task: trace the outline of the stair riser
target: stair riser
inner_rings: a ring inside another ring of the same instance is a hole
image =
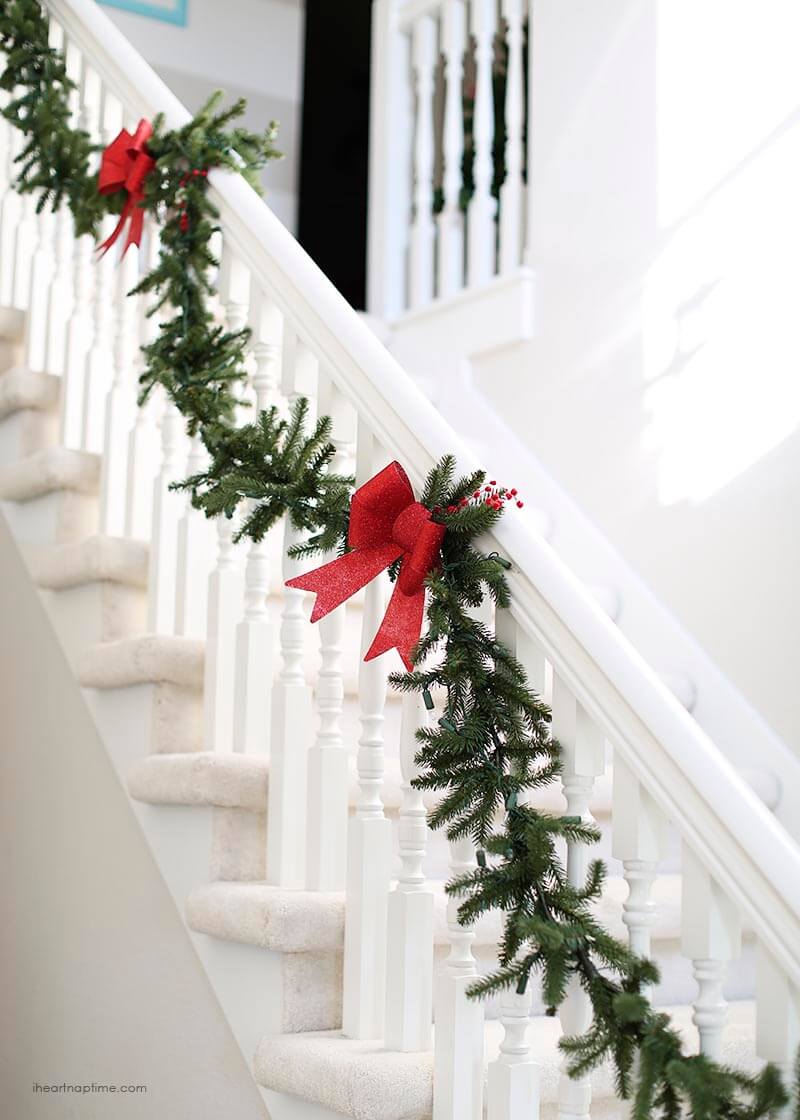
[[[112,750],[126,760],[123,779],[129,767],[144,755],[155,753],[180,753],[197,750],[202,745],[202,694],[194,689],[165,682],[156,684],[146,683],[117,688],[85,690],[100,730]]]
[[[60,490],[21,502],[3,502],[3,508],[16,539],[25,553],[31,556],[35,550],[49,545],[78,541],[96,532],[98,521],[98,504],[96,496],[72,490]]]
[[[59,423],[57,414],[36,409],[23,409],[0,420],[0,466],[11,463],[57,444],[59,435]]]
[[[84,650],[101,642],[107,642],[144,632],[147,620],[147,596],[143,589],[108,581],[99,581],[70,588],[44,592],[49,612],[63,646],[73,665]]]

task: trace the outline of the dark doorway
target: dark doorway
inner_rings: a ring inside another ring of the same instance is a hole
[[[303,95],[298,240],[352,305],[360,310],[365,307],[371,0],[306,0],[304,84]]]

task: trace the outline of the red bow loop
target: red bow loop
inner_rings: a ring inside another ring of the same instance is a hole
[[[401,559],[400,571],[382,623],[365,657],[367,661],[395,647],[408,669],[412,668],[411,654],[420,636],[424,609],[424,580],[437,566],[445,527],[432,521],[430,511],[416,501],[408,477],[399,463],[393,462],[359,488],[352,497],[348,538],[351,552],[312,571],[288,581],[287,586],[317,593],[311,621],[316,621],[343,603],[397,559]]]
[[[110,237],[99,247],[103,254],[114,244],[130,219],[130,226],[123,252],[123,256],[131,244],[140,245],[144,220],[144,212],[140,205],[144,198],[143,184],[147,176],[155,166],[155,161],[147,151],[146,144],[152,133],[152,127],[149,121],[141,119],[133,135],[123,128],[118,135],[107,147],[103,153],[98,178],[98,189],[101,194],[108,195],[124,189],[128,195],[117,225]]]

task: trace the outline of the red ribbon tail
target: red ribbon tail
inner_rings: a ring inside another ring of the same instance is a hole
[[[98,246],[97,250],[102,257],[114,244],[121,234],[125,224],[131,212],[132,206],[132,199],[129,197],[126,201],[116,227],[109,237],[102,244]]]
[[[392,543],[365,549],[357,549],[318,568],[287,581],[287,586],[305,591],[314,592],[317,596],[311,616],[312,623],[325,616],[344,602],[373,579],[403,553],[402,547]]]
[[[395,585],[384,618],[364,659],[368,661],[392,649],[396,649],[408,671],[413,669],[411,654],[421,635],[424,614],[425,592],[423,587],[409,596],[400,589],[399,580]]]
[[[131,220],[128,235],[125,246],[121,255],[124,256],[131,244],[135,244],[138,248],[141,244],[144,220],[144,211],[140,204],[144,196],[142,195],[137,197],[131,196]]]

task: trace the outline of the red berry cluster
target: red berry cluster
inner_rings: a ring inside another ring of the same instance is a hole
[[[470,497],[463,497],[457,505],[449,505],[443,512],[451,514],[469,506],[484,504],[495,510],[502,510],[504,502],[515,500],[517,508],[523,508],[524,502],[517,498],[518,492],[516,488],[507,488],[503,486],[498,486],[496,480],[491,480],[481,489],[476,489]],[[442,512],[442,507],[435,507],[433,512]]]
[[[176,201],[182,212],[179,221],[179,225],[182,232],[186,232],[189,227],[189,219],[186,211],[187,201],[185,189],[191,178],[207,177],[208,173],[207,169],[194,169],[182,177],[179,183],[179,189],[176,193]]]

